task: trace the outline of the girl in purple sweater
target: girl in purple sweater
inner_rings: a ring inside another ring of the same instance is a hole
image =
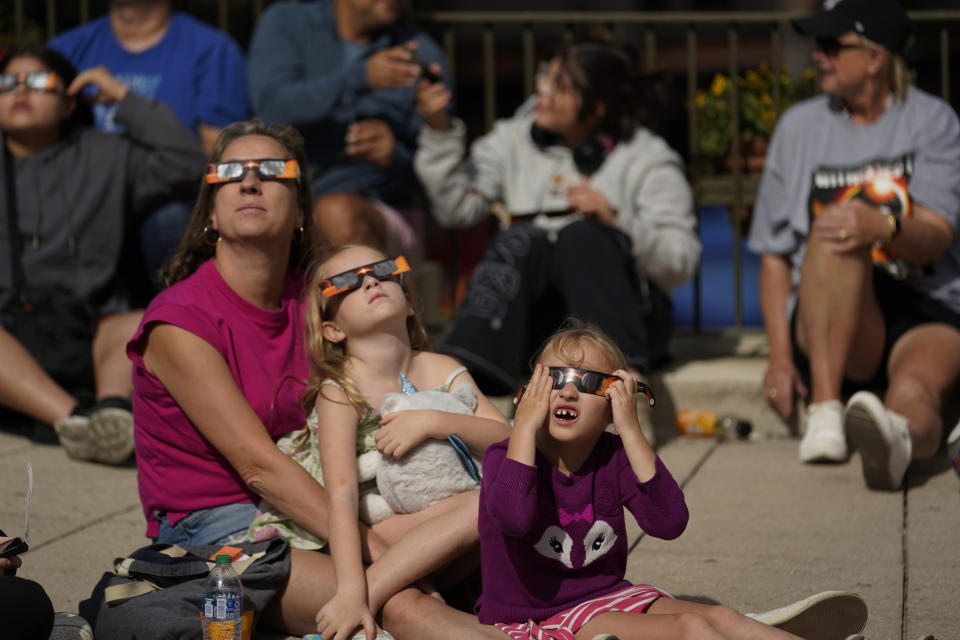
[[[798,637],[760,623],[726,608],[679,600],[651,585],[632,585],[624,579],[628,551],[623,509],[626,505],[646,534],[670,540],[682,534],[689,516],[681,489],[642,434],[636,412],[637,383],[628,370],[623,352],[601,330],[574,320],[545,342],[528,385],[521,390],[512,434],[508,439],[491,446],[484,455],[479,519],[483,591],[475,609],[481,622],[494,624],[511,638],[588,639],[601,632],[616,634],[622,640],[704,638],[785,639]],[[604,431],[612,421],[618,436]]]

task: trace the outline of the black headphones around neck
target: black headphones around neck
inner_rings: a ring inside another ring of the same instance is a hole
[[[575,145],[572,150],[574,163],[579,173],[585,176],[590,176],[599,170],[613,146],[612,140],[609,136],[597,135],[588,138]],[[550,146],[561,145],[562,141],[559,135],[544,129],[533,122],[530,132],[531,138],[536,146],[541,149]]]

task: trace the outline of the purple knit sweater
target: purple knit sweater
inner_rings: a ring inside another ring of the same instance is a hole
[[[483,457],[483,478],[480,498],[479,525],[483,590],[475,611],[483,624],[540,621],[585,601],[630,586],[624,579],[627,557],[627,543],[623,507],[628,508],[646,534],[669,540],[683,533],[689,517],[683,493],[658,456],[655,476],[643,484],[636,479],[618,435],[604,433],[581,468],[568,477],[555,468],[538,451],[535,468],[506,458],[508,439],[490,446]]]

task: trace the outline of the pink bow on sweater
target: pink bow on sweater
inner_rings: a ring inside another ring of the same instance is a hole
[[[568,514],[564,509],[560,508],[558,510],[558,516],[561,526],[565,526],[570,523],[580,520],[589,523],[593,522],[593,509],[592,504],[588,504],[581,513]]]

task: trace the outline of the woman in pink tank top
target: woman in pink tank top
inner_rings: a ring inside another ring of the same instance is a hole
[[[308,373],[301,295],[304,280],[301,268],[314,242],[302,138],[293,128],[250,121],[227,126],[218,137],[185,238],[162,275],[168,288],[152,302],[127,351],[134,363],[134,407],[138,480],[150,537],[159,542],[223,544],[245,534],[255,514],[255,502],[266,499],[315,536],[328,539],[328,502],[323,488],[301,467],[274,446],[280,435],[303,426],[305,416],[299,399]],[[336,577],[330,556],[324,552],[292,550],[289,583],[267,610],[262,622],[294,635],[316,632],[316,612],[336,593]],[[474,616],[454,609],[413,587],[394,595],[382,609],[382,626],[403,638],[502,637],[501,632],[479,624]],[[392,542],[366,529],[361,536],[365,561],[379,558]]]

